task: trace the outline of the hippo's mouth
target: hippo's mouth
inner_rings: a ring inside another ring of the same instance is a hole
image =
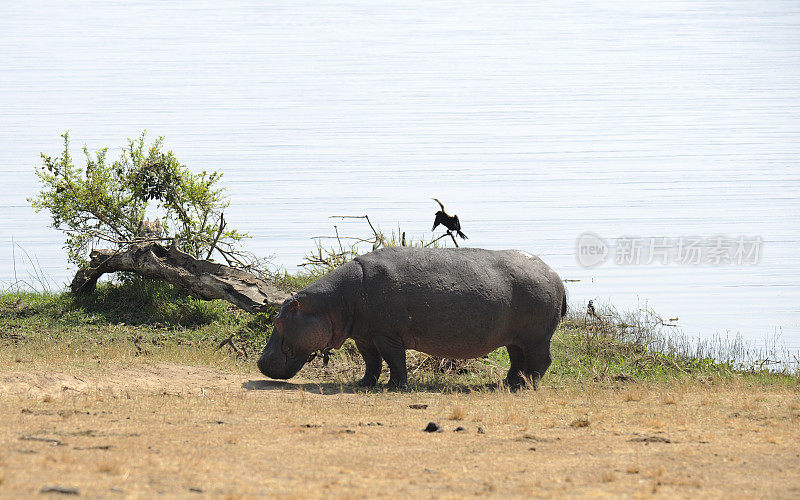
[[[261,373],[270,378],[283,380],[291,378],[299,372],[309,358],[310,354],[304,355],[296,352],[291,356],[287,355],[282,348],[283,339],[276,336],[275,341],[271,338],[267,346],[257,364]]]

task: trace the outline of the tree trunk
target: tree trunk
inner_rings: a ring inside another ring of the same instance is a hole
[[[71,290],[77,294],[90,293],[95,289],[97,281],[103,274],[121,271],[133,272],[147,278],[164,281],[183,289],[193,296],[204,300],[223,299],[248,312],[255,313],[279,308],[289,294],[267,283],[250,273],[206,260],[197,259],[173,247],[165,247],[155,242],[148,242],[133,245],[122,251],[106,249],[93,250],[90,255],[90,263],[88,267],[78,271],[70,285]]]

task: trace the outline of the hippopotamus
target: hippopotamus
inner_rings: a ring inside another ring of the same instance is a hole
[[[517,250],[496,251],[476,248],[436,248],[388,247],[359,256],[334,270],[286,300],[274,320],[274,329],[258,363],[259,370],[269,378],[286,379],[293,377],[317,350],[339,349],[347,338],[352,338],[365,363],[365,375],[357,384],[368,387],[376,385],[385,359],[390,371],[389,388],[402,388],[407,384],[406,350],[413,349],[438,357],[465,359],[481,357],[502,346],[507,348],[511,365],[504,383],[515,389],[525,386],[527,378],[534,386],[551,364],[550,344],[552,336],[567,307],[563,282],[555,272],[536,256]]]

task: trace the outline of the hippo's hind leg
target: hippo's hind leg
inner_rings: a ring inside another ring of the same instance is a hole
[[[390,370],[390,378],[387,387],[393,389],[404,388],[407,384],[406,350],[403,344],[399,339],[385,336],[374,336],[373,343],[387,363]]]
[[[539,336],[538,341],[527,343],[521,347],[524,358],[523,373],[526,381],[531,383],[534,389],[536,388],[540,379],[542,378],[552,362],[550,345],[553,331],[549,331],[545,335]]]
[[[358,382],[358,385],[364,387],[372,387],[376,385],[381,372],[382,360],[380,353],[373,345],[360,341],[356,341],[356,347],[364,360],[366,369],[364,377]]]
[[[550,347],[553,329],[532,334],[518,336],[518,344],[507,346],[511,365],[505,382],[511,390],[518,390],[530,383],[535,390],[539,381],[544,375],[552,361]]]
[[[522,349],[514,344],[506,346],[509,355],[510,363],[509,371],[504,382],[510,389],[515,390],[525,385],[525,382],[521,374],[524,369],[524,355]]]
[[[525,376],[533,386],[534,390],[537,386],[539,381],[544,375],[552,361],[550,350],[550,340],[548,337],[545,341],[541,342],[531,349],[524,350],[525,356],[525,366],[523,370]]]

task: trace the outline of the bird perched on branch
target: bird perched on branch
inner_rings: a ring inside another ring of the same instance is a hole
[[[441,208],[441,210],[436,212],[432,232],[440,224],[447,228],[448,232],[455,231],[457,235],[464,239],[468,239],[466,235],[461,231],[461,227],[459,219],[457,215],[453,215],[451,216],[446,213],[442,202],[434,198],[433,200],[437,202]]]

